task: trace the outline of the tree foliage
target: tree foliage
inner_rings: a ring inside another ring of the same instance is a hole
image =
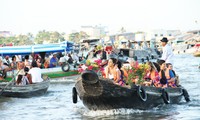
[[[49,31],[41,30],[43,31],[40,31],[36,34],[35,39],[32,33],[28,33],[25,35],[19,35],[8,37],[0,37],[0,44],[7,44],[12,43],[16,46],[23,45],[31,45],[35,44],[52,43],[56,43],[60,42],[65,41],[65,37],[64,39],[65,34],[64,32],[60,33],[56,31],[51,32]],[[87,38],[88,36],[85,32],[81,32],[79,33],[75,33],[71,34],[71,41],[76,41],[77,43],[80,39],[84,38]]]
[[[20,36],[10,37],[0,37],[0,44],[7,44],[12,43],[16,46],[21,45],[32,45],[33,43],[33,42],[28,36],[24,35],[18,35]]]
[[[72,33],[69,35],[69,40],[74,42],[77,43],[82,39],[85,39],[89,37],[90,36],[85,33],[86,32],[81,31],[80,32]]]
[[[65,34],[63,33],[61,34],[55,31],[56,32],[51,32],[43,30],[44,31],[39,31],[39,32],[36,36],[34,42],[37,44],[42,44],[43,42],[50,43],[56,43],[61,42],[65,40],[62,34]]]

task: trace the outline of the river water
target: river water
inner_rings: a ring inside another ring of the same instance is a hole
[[[79,99],[77,104],[72,104],[72,87],[74,87],[76,76],[69,78],[62,78],[57,80],[60,82],[52,82],[46,94],[42,96],[29,98],[12,98],[0,97],[0,120],[22,120],[20,119],[34,120],[38,119],[45,120],[59,120],[72,119],[77,120],[81,119],[85,120],[102,119],[106,120],[107,119],[138,119],[146,119],[175,120],[180,120],[178,119],[187,120],[189,119],[194,120],[200,119],[200,79],[199,81],[200,73],[200,69],[197,68],[200,63],[200,58],[194,57],[192,55],[184,54],[176,54],[174,61],[174,68],[176,72],[180,77],[182,87],[183,85],[187,89],[190,96],[191,102],[185,103],[184,97],[180,104],[166,105],[162,105],[149,110],[141,110],[123,109],[99,111],[90,111],[84,107],[82,103]]]

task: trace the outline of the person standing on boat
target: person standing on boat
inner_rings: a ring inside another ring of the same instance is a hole
[[[107,60],[107,54],[105,48],[102,49],[101,60]]]
[[[37,62],[35,61],[33,61],[31,65],[33,67],[29,70],[28,74],[32,75],[31,76],[31,80],[29,80],[33,82],[32,83],[42,82],[44,80],[40,77],[42,76],[41,73],[41,69],[37,66]]]
[[[174,56],[171,45],[169,44],[168,43],[168,39],[165,37],[164,37],[159,41],[161,41],[161,45],[163,46],[162,52],[163,50],[162,57],[160,59],[165,61],[165,63],[169,63],[173,64],[173,56]]]

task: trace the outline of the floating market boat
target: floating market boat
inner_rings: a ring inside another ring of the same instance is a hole
[[[147,86],[141,86],[133,85],[130,87],[126,87],[120,86],[116,84],[111,80],[100,79],[96,73],[92,71],[84,71],[81,76],[81,79],[76,82],[75,87],[73,87],[72,92],[73,103],[77,103],[77,95],[83,103],[88,109],[93,110],[105,110],[122,108],[139,109],[145,110],[146,109],[150,109],[159,105],[164,104],[175,104],[180,102],[183,97],[184,97],[187,102],[191,100],[190,99],[187,90],[182,87],[172,88],[164,88],[166,89]]]
[[[42,82],[32,84],[24,85],[16,85],[12,84],[7,86],[6,85],[10,83],[6,82],[1,82],[0,84],[0,88],[1,96],[10,97],[14,97],[25,98],[29,97],[38,96],[42,95],[46,93],[50,84],[50,80],[47,78]]]
[[[41,69],[42,75],[47,76],[52,79],[53,78],[67,77],[68,76],[78,75],[79,73],[76,67],[75,69],[74,67],[70,65],[68,66],[62,66],[53,68]],[[12,71],[8,71],[5,80],[10,81],[12,78]]]
[[[68,52],[73,50],[73,42],[65,41],[64,42],[53,44],[41,44],[25,46],[12,46],[0,47],[0,55],[3,56],[10,55],[8,56],[15,55],[29,55],[32,53],[38,54],[42,54],[43,56],[44,57],[46,53],[59,52]],[[64,77],[66,76],[77,75],[78,73],[77,69],[76,68],[75,69],[73,64],[69,64],[67,63],[63,65],[62,66],[53,68],[41,69],[42,73],[42,74],[50,76],[48,77],[50,78]],[[6,76],[7,76],[6,80],[11,80],[12,78],[12,72],[10,71],[8,71]]]
[[[192,54],[196,57],[200,57],[200,51],[197,51]]]
[[[193,54],[195,57],[200,57],[200,43],[196,43],[198,44],[195,44],[194,49],[195,47],[195,50]]]

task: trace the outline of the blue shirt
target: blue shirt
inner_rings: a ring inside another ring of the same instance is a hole
[[[57,66],[53,65],[54,62],[56,64],[57,63],[57,59],[53,57],[50,59],[50,65],[49,66],[50,68],[55,67]]]

